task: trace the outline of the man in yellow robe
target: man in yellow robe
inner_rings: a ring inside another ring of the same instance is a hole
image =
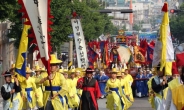
[[[122,98],[121,98],[124,104],[124,110],[128,110],[132,104],[130,100],[129,101],[129,97],[127,97],[127,96],[124,91],[125,91],[126,86],[125,88],[126,84],[127,83],[129,82],[125,80],[124,77],[124,73],[119,72],[118,74],[117,72],[117,79],[119,79],[121,84],[122,92]]]
[[[77,110],[78,106],[79,108],[79,101],[80,103],[79,95],[78,97],[76,86],[77,88],[77,80],[79,79],[75,78],[75,72],[79,70],[77,70],[73,69],[69,71],[71,84],[70,83],[71,89],[69,93],[69,97],[70,107],[71,108],[75,110]]]
[[[69,93],[73,92],[71,90],[71,81],[68,77],[68,71],[64,70],[62,72],[60,68],[60,73],[62,73],[66,81],[66,83],[68,87],[68,91],[66,95],[64,96],[65,100],[65,104],[66,102],[65,106],[65,110],[68,110],[69,107],[70,109],[72,104],[70,103],[69,94]]]
[[[152,84],[152,80],[156,75],[156,70],[157,69],[153,68],[152,71],[153,76],[149,79],[147,83],[148,87],[148,93],[149,95],[148,100],[152,107],[153,108],[155,108],[154,102],[154,98],[155,94],[153,90],[152,89],[151,84],[152,86],[151,82]]]
[[[117,71],[117,68],[112,68],[111,74],[111,78],[109,79],[108,79],[105,90],[108,94],[106,98],[107,98],[107,103],[106,108],[110,110],[124,110],[125,108],[125,104],[122,99],[122,94],[123,96],[122,89],[122,88],[120,80],[117,79],[117,73],[120,71]]]
[[[30,75],[32,72],[32,70],[28,67],[26,67],[26,80],[21,83],[22,91],[23,98],[24,104],[23,108],[27,110],[28,108],[33,109],[37,106],[36,105],[35,101],[36,101],[35,97],[35,93],[37,93],[36,91],[36,87],[35,80],[32,76],[31,78]]]
[[[43,103],[43,91],[42,84],[40,84],[40,81],[42,78],[40,74],[41,69],[40,69],[38,65],[36,66],[35,67],[35,71],[36,75],[34,76],[37,90],[35,91],[37,91],[36,96],[36,102],[38,106],[39,110],[44,110]]]
[[[58,68],[58,66],[62,61],[57,59],[55,55],[53,54],[52,53],[50,62],[51,66],[51,72],[49,76],[47,72],[41,74],[41,76],[44,78],[40,80],[40,83],[43,83],[44,87],[45,85],[45,90],[43,94],[43,102],[45,110],[65,110],[65,102],[66,102],[64,97],[67,93],[68,91],[68,87],[66,81],[62,73],[57,72]],[[53,95],[51,93],[52,91]],[[50,84],[51,81],[51,86]]]
[[[129,70],[127,68],[124,73],[125,74],[125,78],[126,78],[130,85],[131,86],[133,82],[133,78],[132,77],[129,73]]]
[[[130,101],[133,102],[134,100],[132,92],[132,88],[131,87],[133,82],[133,78],[132,77],[129,73],[128,69],[124,70],[126,71],[121,71],[123,72],[125,76],[124,80],[128,81],[127,82],[125,86],[126,86],[125,91],[126,89],[125,95],[126,93],[127,97],[129,97]]]

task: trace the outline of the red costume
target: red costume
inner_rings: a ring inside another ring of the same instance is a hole
[[[101,95],[98,83],[96,80],[97,79],[92,78],[90,81],[87,77],[83,77],[79,79],[77,83],[77,88],[79,88],[83,90],[81,98],[80,105],[78,110],[98,110],[98,108],[97,97],[98,99]]]
[[[184,106],[183,108],[180,110],[184,110]]]

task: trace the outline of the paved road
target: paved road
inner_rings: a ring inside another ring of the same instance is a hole
[[[0,98],[0,110],[3,110],[2,100],[4,99]]]
[[[132,106],[129,110],[153,110],[147,100],[147,98],[135,98],[135,101]],[[100,99],[99,101],[98,99],[99,109],[100,110],[107,110],[106,107],[106,99]],[[2,105],[2,100],[0,97],[0,110],[3,110]]]
[[[153,110],[148,102],[147,98],[135,98],[135,101],[129,110]],[[106,104],[106,99],[100,99],[99,101],[98,99],[99,109],[100,110],[108,110],[105,108],[106,106],[105,102]]]

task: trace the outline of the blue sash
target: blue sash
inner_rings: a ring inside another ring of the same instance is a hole
[[[127,97],[124,91],[124,88],[126,87],[122,86],[122,91],[123,93],[130,102],[131,102],[129,98],[130,97]]]
[[[64,100],[62,96],[60,95],[58,95],[59,98],[63,106],[64,106]]]
[[[79,98],[80,100],[81,98],[79,94],[78,93],[77,95]]]
[[[50,90],[55,91],[60,91],[61,89],[61,87],[59,86],[55,86],[49,87],[51,86],[45,86],[45,91],[52,91]]]
[[[116,93],[119,97],[121,102],[122,110],[124,109],[124,104],[118,91],[118,88],[110,88],[111,91],[115,91]]]
[[[68,99],[66,95],[64,97],[66,101],[67,105],[68,103]]]
[[[31,88],[25,88],[25,90],[27,93],[27,98],[30,103],[32,100],[30,93],[30,92],[34,90]]]
[[[124,92],[124,88],[126,87],[122,86],[122,91],[124,95],[125,93]]]
[[[59,86],[55,86],[49,87],[51,86],[45,86],[45,91],[52,91],[50,90],[54,91],[58,91],[57,92],[61,90],[62,88]],[[63,106],[64,106],[64,100],[62,96],[60,95],[58,95],[59,98]]]

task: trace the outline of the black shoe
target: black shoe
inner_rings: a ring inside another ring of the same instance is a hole
[[[44,110],[44,107],[42,107],[37,110]]]

